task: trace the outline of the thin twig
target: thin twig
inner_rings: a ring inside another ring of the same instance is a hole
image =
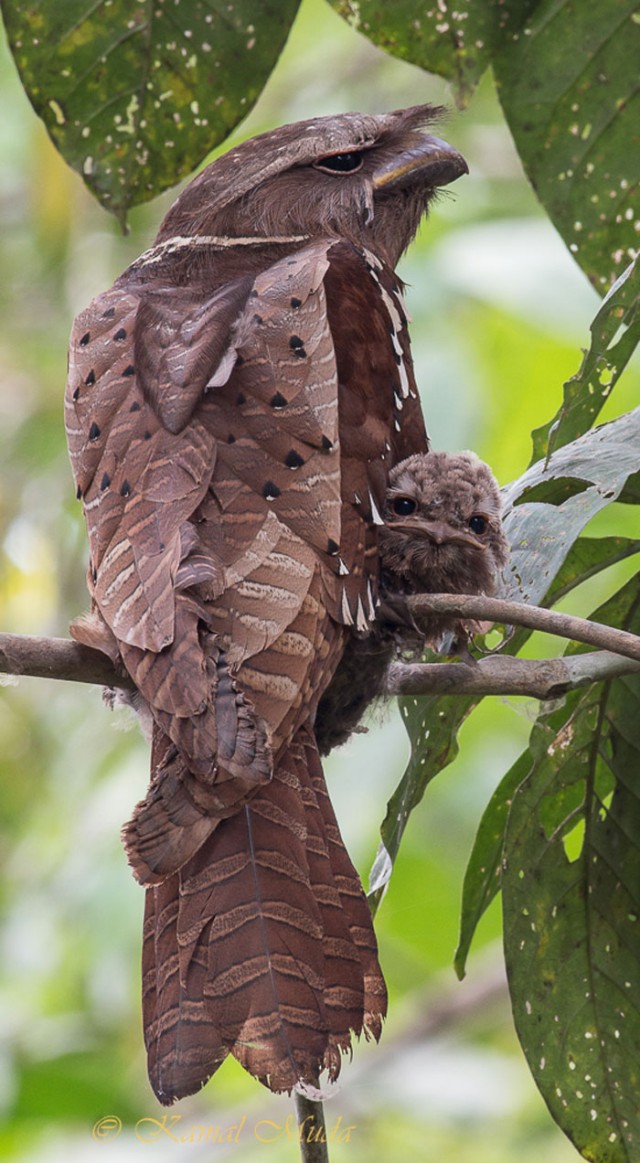
[[[574,616],[519,602],[483,596],[444,594],[422,594],[407,598],[407,603],[414,615],[427,615],[434,612],[499,623],[519,625],[601,648],[640,661],[640,637],[626,631]]]
[[[326,1128],[323,1105],[321,1101],[315,1101],[296,1091],[295,1100],[300,1148],[302,1163],[329,1163]]]
[[[434,695],[438,694],[519,695],[545,700],[555,699],[578,687],[640,671],[640,663],[607,651],[598,651],[551,660],[529,660],[506,656],[492,656],[477,663],[391,664],[384,689],[388,695]]]

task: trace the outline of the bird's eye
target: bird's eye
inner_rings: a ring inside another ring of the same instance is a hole
[[[417,502],[412,498],[408,497],[398,496],[393,499],[392,506],[394,513],[400,516],[407,516],[415,513],[417,506]]]
[[[486,532],[488,525],[487,519],[484,516],[477,514],[471,517],[468,524],[472,532],[477,535],[481,535]]]
[[[361,168],[363,160],[363,156],[362,152],[353,152],[339,153],[320,159],[315,163],[315,167],[328,172],[340,174],[345,173],[353,173]]]

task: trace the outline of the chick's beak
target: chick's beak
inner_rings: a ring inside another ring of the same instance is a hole
[[[444,521],[438,521],[426,520],[420,517],[408,517],[404,519],[388,520],[384,523],[389,530],[406,533],[413,538],[422,538],[430,541],[436,545],[461,545],[484,551],[488,546],[471,532],[456,528]]]
[[[437,187],[449,184],[468,171],[468,167],[464,157],[445,141],[427,134],[419,134],[411,145],[397,156],[381,166],[374,172],[372,182],[374,190],[397,188],[407,185],[418,184]]]

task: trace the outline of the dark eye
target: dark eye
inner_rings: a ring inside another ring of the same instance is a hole
[[[320,159],[315,163],[315,167],[332,173],[352,173],[360,169],[363,159],[363,154],[360,152],[347,152],[333,155]]]
[[[488,525],[487,519],[483,515],[476,514],[471,517],[468,524],[472,532],[477,535],[481,535],[486,532]]]
[[[417,504],[413,498],[398,496],[393,499],[392,506],[394,513],[400,516],[407,516],[416,512]]]

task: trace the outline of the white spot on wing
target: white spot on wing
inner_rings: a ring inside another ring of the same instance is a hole
[[[369,491],[369,498],[371,509],[373,523],[377,525],[384,525],[384,521],[377,507],[376,503],[370,490]]]
[[[341,612],[343,620],[346,625],[353,625],[353,619],[347,597],[346,591],[343,587],[341,602]]]
[[[369,619],[374,620],[376,615],[372,589],[370,579],[367,579],[367,598],[369,609]]]
[[[358,596],[357,606],[356,623],[357,629],[363,631],[368,628],[368,620],[364,610],[360,596]]]

